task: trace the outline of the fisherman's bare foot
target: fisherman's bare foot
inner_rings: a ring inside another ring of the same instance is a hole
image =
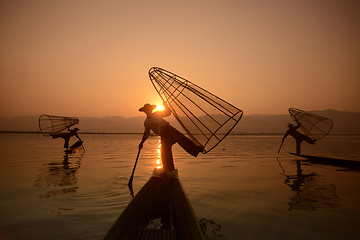
[[[202,146],[198,146],[198,152],[193,156],[197,157],[200,152],[204,152],[204,147]]]

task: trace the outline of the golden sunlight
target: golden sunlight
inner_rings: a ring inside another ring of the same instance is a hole
[[[157,155],[156,164],[156,168],[158,169],[162,168],[161,159],[161,141],[159,138],[159,141],[157,149]]]
[[[157,107],[153,110],[156,111],[164,111],[165,109],[163,105],[161,104],[156,104]]]

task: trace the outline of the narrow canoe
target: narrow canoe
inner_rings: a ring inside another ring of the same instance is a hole
[[[130,240],[140,239],[184,239],[188,240],[195,239],[205,239],[199,224],[189,201],[185,194],[177,174],[177,170],[172,172],[164,173],[158,169],[154,169],[154,173],[147,183],[143,187],[125,209],[105,237],[104,240],[132,239]]]
[[[321,164],[334,166],[341,167],[356,169],[360,169],[360,161],[343,159],[326,157],[320,156],[307,155],[291,153],[290,154],[301,157],[307,159],[307,161],[313,164]]]

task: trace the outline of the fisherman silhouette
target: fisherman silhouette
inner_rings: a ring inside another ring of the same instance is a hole
[[[171,171],[175,169],[173,160],[172,151],[172,146],[177,143],[187,152],[192,156],[197,157],[200,152],[203,152],[204,148],[196,144],[182,133],[173,127],[166,121],[163,118],[171,115],[171,111],[164,101],[163,105],[165,109],[164,111],[159,111],[153,112],[157,105],[151,105],[147,103],[142,107],[138,110],[145,113],[147,117],[144,123],[145,130],[141,141],[139,145],[139,152],[143,147],[143,143],[146,141],[150,134],[150,130],[161,137],[161,158],[164,171]]]
[[[68,132],[53,133],[49,135],[51,135],[53,139],[59,138],[59,137],[63,138],[65,142],[64,145],[65,150],[66,152],[69,148],[69,144],[70,138],[73,136],[75,136],[80,140],[77,142],[82,143],[82,141],[78,135],[79,128],[75,128],[73,129],[67,128]]]
[[[305,141],[311,144],[315,144],[316,140],[313,139],[301,133],[297,130],[300,126],[299,123],[296,125],[289,123],[288,125],[288,129],[282,139],[282,144],[288,135],[292,136],[295,139],[296,143],[296,154],[299,155],[301,151],[300,146],[303,141]]]

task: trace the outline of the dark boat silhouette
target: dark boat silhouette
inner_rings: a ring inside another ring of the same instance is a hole
[[[104,238],[105,240],[128,239],[205,239],[191,205],[183,189],[176,170],[169,172],[162,172],[162,169],[154,169],[153,175],[128,205]]]
[[[334,158],[322,156],[307,155],[301,154],[290,153],[290,154],[301,157],[306,159],[307,162],[314,164],[321,164],[339,167],[347,168],[351,170],[360,170],[360,161],[343,159],[338,158]]]

